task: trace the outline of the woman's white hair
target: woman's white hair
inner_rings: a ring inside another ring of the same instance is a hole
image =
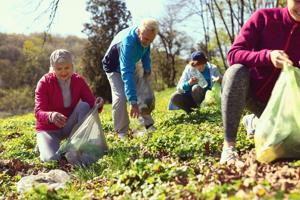
[[[157,20],[150,18],[146,18],[148,19],[143,19],[140,24],[139,27],[140,31],[143,31],[141,32],[145,31],[145,30],[154,32],[156,35],[159,31],[159,25]]]
[[[54,51],[53,51],[51,55],[50,56],[50,65],[49,72],[50,72],[54,71],[53,67],[54,68],[56,64],[61,63],[69,63],[73,64],[73,58],[72,53],[65,49],[58,49]]]

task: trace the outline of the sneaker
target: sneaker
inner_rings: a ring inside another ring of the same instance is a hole
[[[221,155],[220,164],[222,164],[222,165],[227,163],[228,164],[234,163],[237,159],[238,161],[238,154],[236,150],[233,146],[231,146],[229,147],[223,148],[222,154]]]
[[[155,126],[153,125],[149,126],[151,127],[146,128],[146,131],[149,133],[151,133],[157,130]]]
[[[145,130],[133,130],[133,136],[136,137],[141,137],[147,133],[147,131]]]
[[[156,127],[152,125],[151,126],[150,125],[147,129],[146,126],[144,130],[134,130],[133,133],[134,136],[141,137],[147,134],[148,135],[155,131],[156,131]]]
[[[254,123],[253,123],[256,116],[253,114],[248,114],[250,115],[245,115],[242,120],[242,122],[246,130],[247,134],[247,135],[249,138],[253,138],[255,133],[255,130]]]
[[[125,139],[127,136],[127,132],[122,133],[124,132],[120,132],[119,134],[118,132],[118,137],[121,139]]]

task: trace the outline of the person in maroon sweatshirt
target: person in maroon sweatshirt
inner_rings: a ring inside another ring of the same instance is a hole
[[[300,54],[300,0],[287,0],[287,7],[283,8],[263,9],[257,10],[242,27],[227,55],[227,59],[230,66],[225,73],[223,81],[222,96],[222,117],[224,128],[224,143],[220,161],[220,164],[231,163],[237,160],[238,156],[235,147],[238,126],[244,109],[246,108],[259,117],[265,108],[270,96],[275,83],[285,62],[299,68]]]

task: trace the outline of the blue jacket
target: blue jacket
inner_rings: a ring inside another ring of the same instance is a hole
[[[137,102],[136,88],[135,79],[135,74],[136,64],[140,59],[143,65],[144,71],[149,72],[151,71],[150,46],[146,47],[143,47],[138,37],[138,31],[137,27],[130,27],[123,30],[116,35],[111,43],[109,48],[106,53],[102,61],[104,71],[107,73],[116,72],[121,73],[121,76],[124,83],[125,94],[128,101],[132,104]]]
[[[191,93],[192,86],[191,85],[190,86],[188,82],[193,76],[191,70],[193,68],[189,63],[185,68],[182,74],[177,86],[177,90],[181,93],[187,93],[187,94]],[[207,90],[211,90],[212,86],[213,86],[212,77],[222,77],[217,67],[214,65],[208,62],[205,65],[204,71],[202,72],[201,73],[205,79],[207,81],[208,85],[205,89]]]

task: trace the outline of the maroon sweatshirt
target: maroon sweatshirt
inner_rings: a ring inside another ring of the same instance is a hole
[[[231,65],[236,64],[242,64],[250,68],[250,91],[253,98],[261,102],[265,103],[269,100],[272,90],[281,71],[281,69],[275,68],[271,61],[270,54],[271,50],[284,50],[288,55],[294,66],[299,68],[300,54],[300,23],[295,21],[290,15],[287,8],[275,8],[273,9],[261,9],[255,12],[251,17],[244,25],[235,40],[227,56],[228,63]]]

